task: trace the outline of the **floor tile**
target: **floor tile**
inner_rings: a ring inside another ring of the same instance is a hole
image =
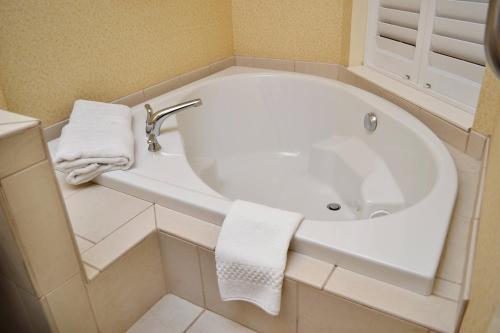
[[[198,316],[202,313],[203,309],[183,299],[172,294],[168,294],[159,301],[137,322],[136,322],[128,332],[133,333],[168,332],[177,333],[185,332],[188,327],[193,323]]]
[[[144,316],[139,319],[126,333],[163,333],[167,332],[165,326],[162,325],[160,321],[149,312],[147,312]],[[183,331],[178,331],[181,332]]]
[[[243,326],[226,318],[214,313],[210,311],[205,311],[195,322],[187,332],[188,333],[254,333],[256,332]]]
[[[79,191],[66,200],[66,204],[71,223],[73,226],[74,232],[91,241],[96,243],[100,241],[131,219],[146,209],[151,203],[145,201],[99,185],[92,185]]]

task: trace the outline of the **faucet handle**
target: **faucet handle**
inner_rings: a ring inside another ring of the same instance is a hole
[[[147,122],[149,122],[154,112],[153,111],[152,106],[151,108],[150,104],[145,104],[144,106],[147,112]]]
[[[154,112],[150,104],[145,104],[144,106],[147,112],[146,121],[146,132],[147,134],[151,133],[152,130],[154,126],[151,122],[152,122],[152,119]]]

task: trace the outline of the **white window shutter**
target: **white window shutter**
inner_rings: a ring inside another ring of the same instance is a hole
[[[435,5],[432,12],[432,33],[429,37],[428,46],[428,51],[424,56],[422,64],[421,83],[423,87],[463,104],[468,112],[473,113],[478,99],[485,66],[485,56],[483,43],[488,0],[472,0],[465,1],[447,0],[435,0]]]
[[[385,71],[404,79],[417,82],[418,69],[416,65],[419,51],[418,47],[419,41],[419,28],[422,24],[421,20],[423,19],[420,14],[422,0],[375,0],[369,2],[369,14],[367,48],[366,64],[374,68]]]
[[[488,4],[489,0],[370,0],[367,33],[365,64],[431,95],[446,101],[470,113],[474,113],[485,69],[484,36]]]

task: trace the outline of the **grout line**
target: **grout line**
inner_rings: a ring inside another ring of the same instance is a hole
[[[205,291],[205,283],[203,277],[200,252],[200,247],[198,246],[196,246],[196,251],[197,255],[199,272],[200,276],[202,291],[203,301],[203,305],[206,309],[207,305]]]
[[[84,262],[82,258],[82,260],[83,264],[91,267],[92,268],[96,269],[99,273],[105,269],[102,269],[102,270],[98,268],[92,264],[85,261]],[[86,275],[86,272],[85,273]]]
[[[57,286],[49,291],[45,293],[45,294],[40,297],[36,297],[40,299],[45,297],[45,298],[55,291],[59,288],[65,285],[71,281],[74,277],[78,275],[81,277],[80,272],[80,270],[77,271],[77,272],[72,275],[67,279],[65,280]]]
[[[94,307],[95,306],[92,300],[89,290],[91,282],[91,281],[86,275],[86,271],[82,271],[83,275],[85,275],[85,280],[82,281],[84,286],[86,296],[89,303],[89,307],[90,307],[95,324],[99,332],[102,332],[102,328],[99,326],[101,325],[98,319],[96,314],[97,312]],[[98,275],[99,273],[93,278],[95,279]]]
[[[91,240],[86,238],[86,237],[79,235],[81,234],[74,233],[76,239],[76,236],[83,239],[84,240],[89,242],[93,244],[94,245],[98,244],[97,243]]]
[[[158,225],[157,212],[156,208],[157,204],[155,203],[153,203],[154,221],[155,219],[155,230],[159,231]]]
[[[440,276],[438,275],[437,274],[435,278],[438,278],[447,282],[452,283],[459,285],[461,285],[463,282],[464,281],[460,282],[454,281]]]
[[[83,257],[82,260],[83,262],[92,267],[96,269],[100,272],[104,271],[107,268],[114,263],[129,251],[137,246],[142,243],[145,239],[154,234],[157,234],[156,230],[153,230],[137,240],[132,246],[126,249],[117,256],[116,256],[108,263],[102,268],[98,268],[89,262],[88,261],[84,261]],[[92,248],[96,248],[94,247],[96,246],[92,247]]]
[[[116,228],[114,229],[103,238],[98,241],[93,243],[96,245],[102,242],[107,239],[113,234],[120,229],[124,227],[128,224],[132,222],[133,218],[134,219],[143,213],[150,208],[153,204],[154,203],[150,203],[146,208],[142,210],[138,213],[132,217],[127,220],[122,224]]]
[[[186,328],[183,332],[184,333],[188,332],[189,330],[195,323],[206,311],[207,310],[203,308],[202,310],[197,316]]]
[[[471,155],[467,154],[470,138],[470,137],[472,126],[471,127],[467,132],[466,130],[466,138],[465,142],[464,149],[462,152],[468,156],[470,156]]]
[[[296,295],[295,300],[296,304],[295,309],[296,310],[295,317],[295,332],[299,333],[299,323],[300,305],[300,295],[299,297],[300,289],[300,283],[296,283]]]
[[[328,282],[333,274],[337,266],[335,265],[334,265],[321,287],[320,290],[324,290],[325,287]]]
[[[161,268],[163,275],[163,279],[165,286],[165,287],[167,294],[172,292],[171,291],[168,283],[167,272],[165,262],[164,251],[162,251],[162,244],[161,235],[160,235],[158,230],[154,231],[156,232],[157,236],[160,253]]]
[[[489,139],[487,139],[485,143],[485,147],[483,149],[483,155],[482,164],[479,171],[479,185],[478,185],[476,198],[473,215],[473,219],[479,219],[481,211],[483,199],[483,195],[484,191],[487,167],[489,156],[488,158],[489,150]]]

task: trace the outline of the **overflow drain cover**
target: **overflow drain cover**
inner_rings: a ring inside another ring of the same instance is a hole
[[[329,210],[336,211],[340,210],[341,206],[340,204],[336,203],[330,203],[326,205]]]

